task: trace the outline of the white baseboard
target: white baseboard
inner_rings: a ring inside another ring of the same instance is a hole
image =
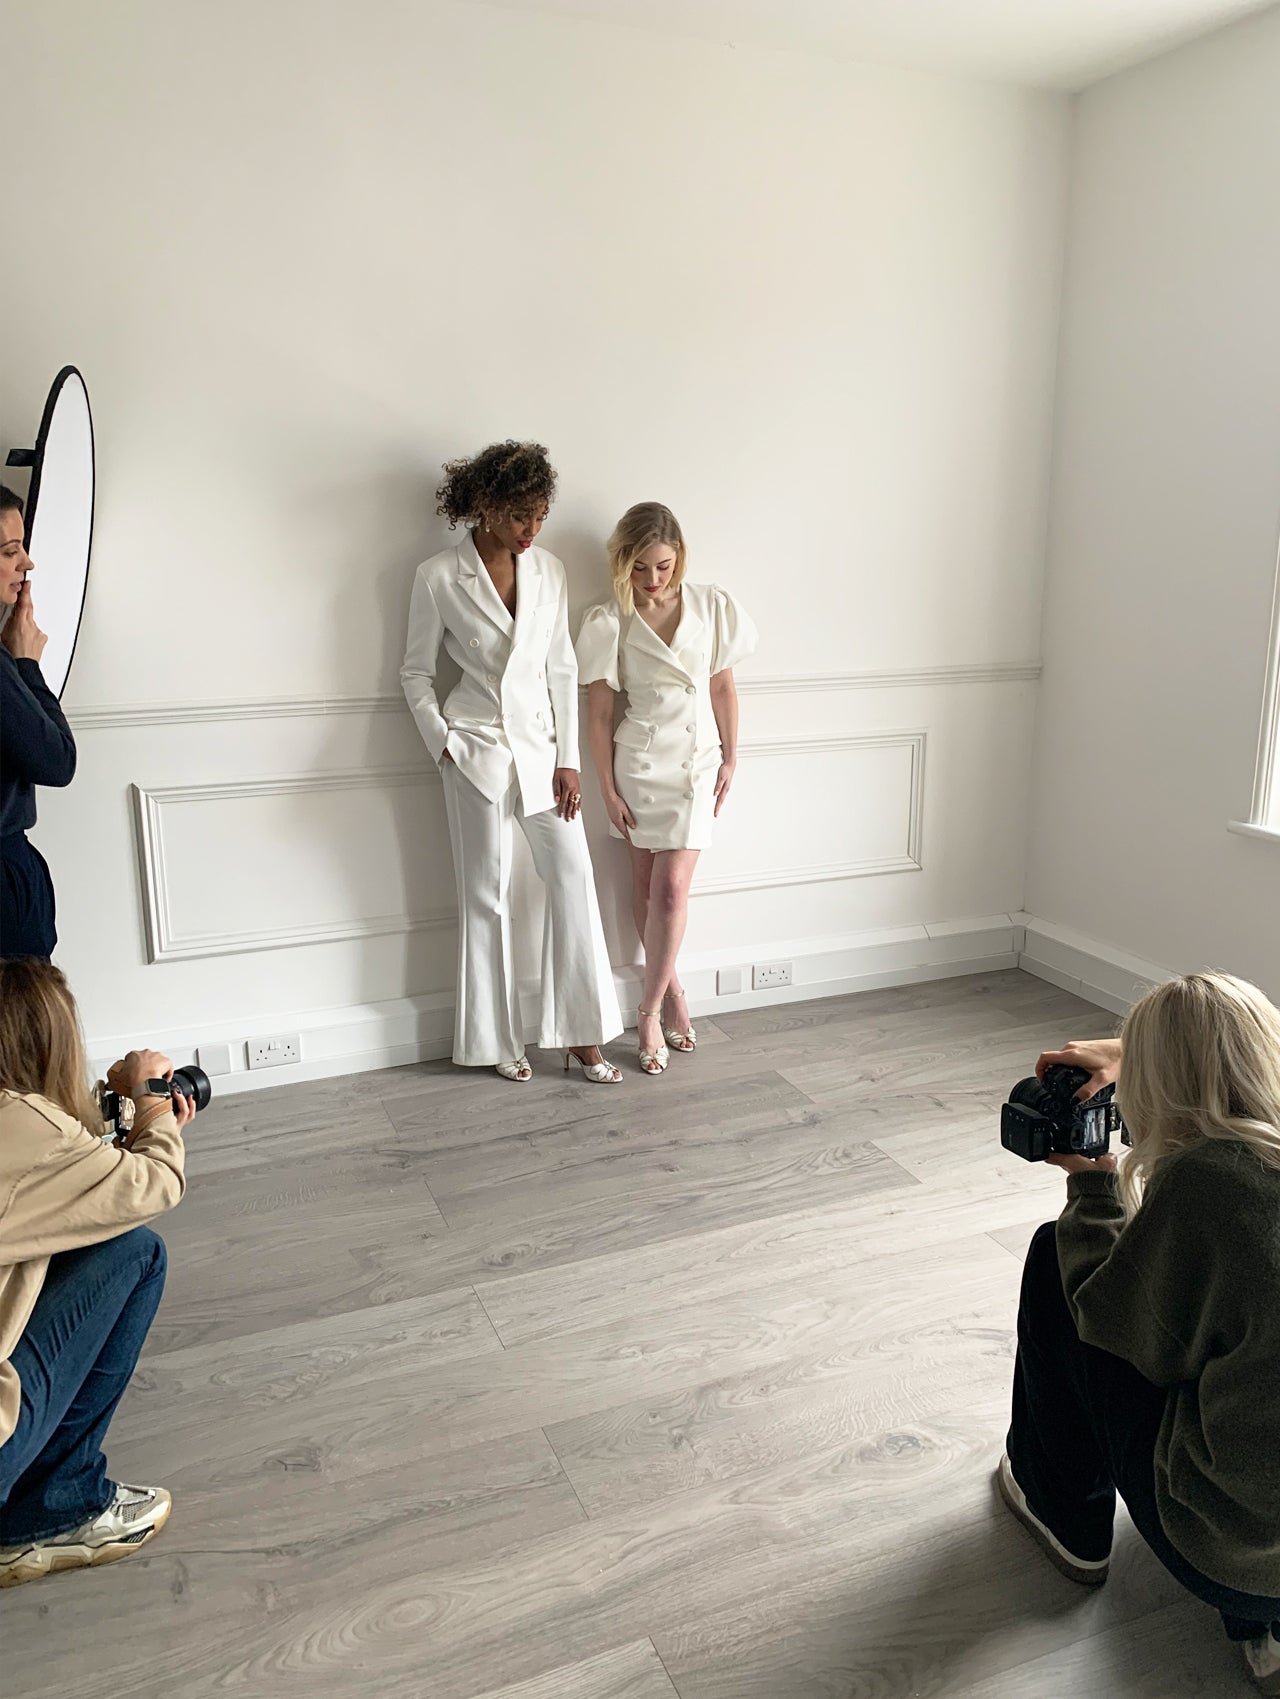
[[[1149,989],[1173,977],[1173,971],[1063,927],[1024,913],[1010,917],[1024,930],[1018,965],[1028,972],[1118,1014],[1124,1014]]]
[[[690,956],[682,965],[692,1013],[705,1018],[736,1010],[852,993],[889,986],[1016,967],[1022,939],[1019,920],[1005,914],[815,939],[765,941],[749,949]],[[218,1096],[441,1058],[450,1054],[453,1023],[453,992],[442,992],[347,1008],[282,1013],[267,1020],[225,1023],[218,1029],[181,1027],[158,1033],[94,1037],[88,1046],[97,1073],[141,1041],[161,1050],[179,1064],[195,1060],[198,1046],[221,1042],[231,1045],[234,1072],[212,1079]],[[298,1064],[248,1072],[244,1057],[245,1039],[289,1032],[301,1034],[303,1060]],[[751,962],[791,962],[793,983],[788,987],[751,991]],[[614,972],[627,1025],[634,1026],[640,983],[637,969],[624,967]],[[731,966],[742,968],[745,990],[735,995],[716,995],[716,970]],[[530,1042],[536,1035],[536,986],[522,988],[522,1009]]]
[[[708,952],[682,962],[693,1015],[706,1018],[742,1009],[781,1004],[1017,967],[1120,1015],[1151,986],[1171,977],[1170,971],[1028,914],[1017,913],[877,930],[837,937],[765,941],[747,950]],[[182,1027],[159,1033],[96,1038],[89,1047],[97,1072],[141,1041],[163,1050],[179,1064],[195,1060],[198,1045],[229,1041],[236,1071],[213,1079],[218,1096],[442,1058],[450,1054],[453,1024],[453,992],[440,992],[345,1008],[291,1012],[210,1030]],[[281,1032],[301,1033],[303,1061],[295,1065],[249,1072],[244,1062],[244,1040]],[[791,962],[793,983],[788,987],[751,991],[751,962]],[[637,968],[614,970],[619,997],[628,1025],[633,1027],[641,983]],[[734,995],[717,995],[717,970],[740,967],[745,989]],[[522,987],[522,1011],[530,1043],[536,1036],[536,985]]]

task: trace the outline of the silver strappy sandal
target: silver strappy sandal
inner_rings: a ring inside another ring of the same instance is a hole
[[[655,1076],[666,1070],[669,1060],[668,1046],[664,1042],[654,1051],[646,1051],[642,1046],[639,1050],[639,1064],[642,1072],[651,1076]],[[637,1013],[642,1016],[659,1017],[661,1011],[648,1011],[638,1006]]]
[[[696,1048],[696,1029],[690,1024],[686,1032],[671,1026],[664,1027],[664,1035],[670,1047],[679,1053],[686,1054],[692,1053]],[[685,991],[669,992],[663,998],[664,1011],[667,1003],[685,1000]]]
[[[620,1083],[623,1077],[621,1071],[604,1059],[597,1063],[588,1063],[571,1050],[565,1052],[564,1073],[569,1074],[571,1061],[576,1061],[582,1069],[588,1083]]]

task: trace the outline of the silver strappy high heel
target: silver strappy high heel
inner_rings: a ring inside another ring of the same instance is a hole
[[[646,1051],[642,1046],[639,1050],[639,1064],[642,1072],[651,1076],[655,1076],[666,1070],[669,1060],[668,1046],[664,1043],[659,1045],[656,1051]],[[637,1015],[652,1017],[660,1017],[660,1011],[648,1011],[638,1006]]]
[[[664,1036],[672,1049],[684,1054],[692,1053],[696,1047],[696,1029],[690,1024],[686,1032],[671,1026],[665,1026]],[[663,996],[663,1009],[669,1000],[673,1002],[685,999],[685,992],[682,990],[677,992],[668,992]]]
[[[620,1083],[623,1077],[621,1071],[606,1060],[589,1064],[571,1050],[565,1053],[564,1069],[567,1075],[570,1070],[570,1061],[576,1061],[582,1067],[585,1078],[590,1083]]]

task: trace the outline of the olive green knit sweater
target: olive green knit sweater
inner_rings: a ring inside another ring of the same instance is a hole
[[[1204,1575],[1238,1591],[1280,1598],[1280,1169],[1267,1166],[1240,1141],[1205,1140],[1160,1165],[1136,1216],[1126,1225],[1114,1175],[1094,1171],[1069,1177],[1067,1205],[1057,1225],[1057,1247],[1064,1288],[1082,1339],[1130,1362],[1147,1379],[1168,1392],[1155,1455],[1155,1488],[1161,1522],[1172,1544]]]

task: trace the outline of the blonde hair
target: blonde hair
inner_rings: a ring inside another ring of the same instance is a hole
[[[670,589],[678,587],[685,575],[687,563],[686,545],[679,524],[671,510],[656,501],[632,505],[617,523],[607,543],[608,564],[615,596],[623,612],[629,614],[635,611],[631,575],[639,556],[652,545],[662,542],[676,551],[676,562],[669,584]]]
[[[102,1117],[89,1088],[89,1073],[76,1005],[64,975],[49,963],[34,959],[0,960],[0,1087],[18,1094],[43,1096],[94,1132],[101,1129]]]
[[[1280,1012],[1256,986],[1226,974],[1207,972],[1174,979],[1150,992],[1132,1008],[1122,1028],[1122,1058],[1117,1097],[1133,1146],[1120,1168],[1121,1194],[1130,1217],[1139,1209],[1144,1189],[1162,1162],[1204,1139],[1233,1140],[1247,1145],[1265,1165],[1280,1168]]]

